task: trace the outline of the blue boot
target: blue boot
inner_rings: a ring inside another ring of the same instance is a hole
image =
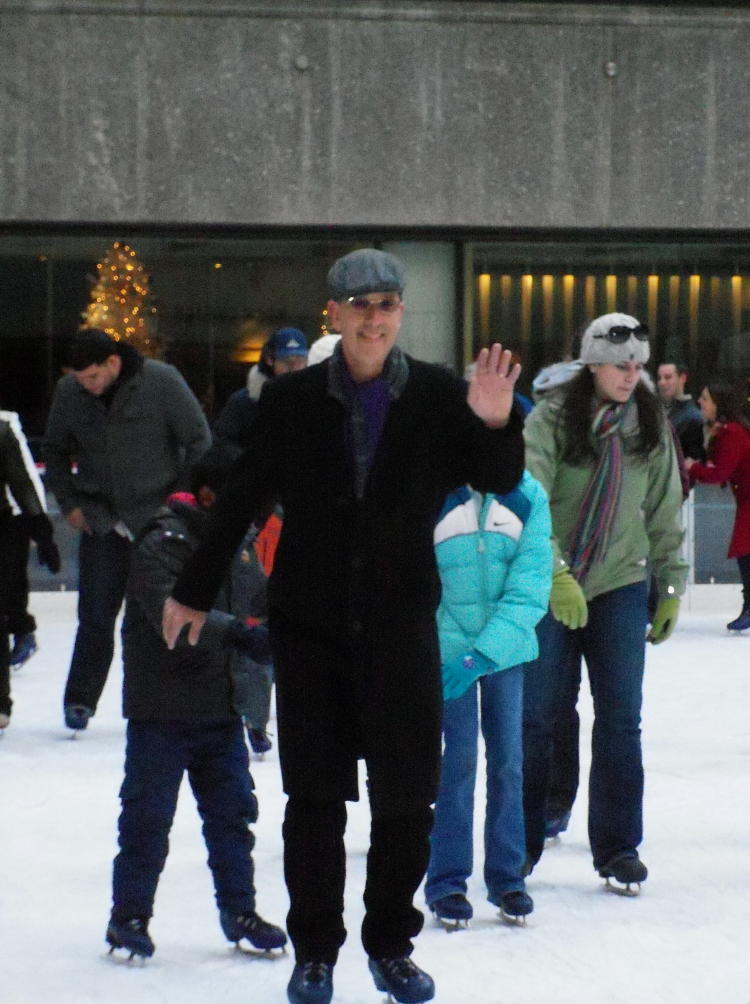
[[[503,919],[516,923],[525,923],[525,917],[533,912],[534,906],[532,898],[524,890],[506,892],[501,896],[499,905]]]
[[[370,958],[368,962],[376,987],[379,991],[388,993],[399,1004],[420,1004],[433,999],[435,992],[434,982],[430,976],[414,964],[409,957],[403,956],[397,958],[377,960]]]
[[[473,915],[473,908],[464,894],[460,893],[452,893],[438,899],[428,906],[438,920],[449,929],[456,929],[467,926]]]
[[[296,963],[287,990],[289,1004],[330,1004],[333,993],[333,985],[332,981],[333,965],[325,962],[309,961],[305,963]]]

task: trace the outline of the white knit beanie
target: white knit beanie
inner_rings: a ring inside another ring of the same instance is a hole
[[[634,331],[642,326],[636,318],[623,313],[615,312],[600,316],[590,323],[583,335],[580,356],[581,361],[585,364],[616,364],[631,361],[637,363],[644,364],[649,360],[650,348],[648,340],[637,339],[633,334],[621,343],[614,343],[607,338],[607,334],[611,328],[627,328]]]

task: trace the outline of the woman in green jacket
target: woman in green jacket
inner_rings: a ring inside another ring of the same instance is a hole
[[[583,335],[580,372],[557,392],[542,399],[526,422],[527,467],[548,491],[552,516],[554,564],[550,610],[538,627],[540,654],[536,665],[527,673],[524,706],[524,807],[526,822],[528,872],[537,864],[544,846],[545,804],[550,774],[552,727],[568,683],[579,675],[582,656],[586,662],[594,706],[591,772],[589,786],[589,834],[594,866],[603,878],[613,878],[626,889],[646,879],[647,871],[636,850],[642,839],[643,774],[640,723],[646,638],[655,644],[667,639],[674,627],[686,578],[686,563],[679,557],[682,538],[679,513],[682,497],[678,464],[663,408],[640,378],[649,356],[648,329],[631,316],[614,312],[593,320]],[[661,599],[647,637],[647,565],[653,570]]]

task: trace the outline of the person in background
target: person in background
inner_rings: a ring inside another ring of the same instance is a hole
[[[287,938],[281,929],[263,920],[256,912],[252,831],[258,812],[241,720],[252,672],[271,658],[266,628],[247,626],[247,543],[243,541],[196,647],[183,641],[171,652],[161,638],[161,614],[164,601],[187,558],[194,552],[205,534],[208,514],[237,454],[221,443],[211,448],[192,468],[190,493],[175,493],[143,528],[132,556],[123,627],[123,716],[128,720],[124,779],[120,790],[119,851],[113,862],[112,911],[105,937],[112,950],[122,948],[146,958],[155,951],[148,929],[159,879],[168,854],[169,836],[183,774],[187,773],[201,819],[222,930],[229,941],[247,940],[257,950],[282,948]]]
[[[263,346],[260,361],[249,370],[246,387],[231,395],[214,424],[213,433],[217,442],[226,442],[245,448],[249,442],[250,430],[257,413],[260,396],[265,384],[282,375],[302,369],[308,364],[307,342],[303,331],[293,327],[284,327],[277,330]],[[261,757],[271,750],[272,742],[268,731],[274,675],[273,666],[270,662],[255,674],[246,717],[247,734],[253,752]],[[281,508],[277,506],[255,539],[253,546],[267,576],[271,574],[276,543],[279,538],[283,516]]]
[[[279,376],[302,369],[307,365],[308,351],[306,337],[302,331],[293,327],[284,327],[277,330],[262,347],[260,360],[248,372],[247,385],[230,396],[212,427],[215,440],[227,440],[243,448],[247,445],[252,424],[256,416],[261,393],[266,383]]]
[[[437,614],[443,681],[443,759],[425,890],[427,905],[445,925],[462,925],[474,914],[466,893],[473,863],[473,815],[480,719],[485,748],[487,787],[484,832],[484,877],[488,900],[499,908],[503,917],[518,921],[533,911],[533,901],[526,892],[523,871],[526,857],[522,781],[522,713],[525,664],[539,655],[535,627],[547,610],[552,574],[551,529],[549,507],[544,489],[526,472],[518,487],[506,495],[481,495],[466,486],[448,497],[435,530],[435,549],[443,592]]]
[[[690,395],[685,390],[689,374],[686,366],[680,363],[664,361],[660,364],[657,371],[657,386],[658,394],[666,409],[668,417],[677,435],[684,457],[702,461],[705,456],[703,436],[703,416]]]
[[[212,513],[212,529],[186,566],[164,608],[164,636],[172,646],[186,624],[194,643],[237,543],[271,498],[283,505],[284,523],[269,588],[270,627],[276,676],[279,750],[287,804],[283,828],[285,875],[291,903],[286,925],[297,957],[287,991],[290,1004],[328,1004],[333,994],[333,970],[346,934],[344,919],[346,801],[358,799],[358,759],[366,760],[371,818],[362,940],[376,987],[400,1000],[418,1004],[434,997],[434,981],[410,959],[424,917],[413,902],[428,861],[430,831],[439,776],[442,697],[435,616],[440,590],[433,546],[434,526],[447,493],[469,482],[481,492],[510,493],[523,473],[522,420],[513,407],[513,391],[519,372],[499,345],[482,350],[470,387],[442,368],[412,359],[396,346],[403,313],[404,270],[398,258],[370,247],[342,257],[329,270],[329,318],[342,337],[329,360],[269,383],[262,396],[247,450]]]
[[[729,382],[717,380],[708,383],[701,392],[699,403],[705,425],[707,444],[707,461],[703,463],[691,458],[685,459],[691,483],[730,484],[736,503],[736,513],[727,557],[737,559],[742,585],[742,608],[739,616],[727,624],[728,630],[741,631],[750,628],[750,423],[745,415],[740,396]]]
[[[549,494],[552,517],[554,564],[550,610],[538,626],[539,658],[527,674],[524,692],[524,799],[528,873],[539,862],[544,846],[553,726],[569,681],[579,675],[582,657],[586,662],[594,706],[589,798],[589,834],[594,866],[602,877],[620,883],[623,890],[646,879],[648,872],[637,851],[642,839],[643,772],[640,728],[647,625],[647,565],[650,561],[661,596],[647,639],[656,645],[666,640],[674,629],[687,573],[687,563],[680,557],[682,492],[675,448],[662,406],[640,378],[649,356],[648,329],[628,314],[612,313],[596,318],[584,331],[580,357],[584,365],[576,377],[538,402],[526,422],[527,467]]]
[[[29,595],[28,565],[30,549],[30,540],[27,521],[7,487],[6,494],[13,516],[8,522],[5,535],[6,567],[9,583],[7,591],[7,630],[14,638],[9,661],[11,669],[20,669],[38,650],[36,635],[36,620],[28,608]],[[47,511],[44,488],[21,427],[17,412],[0,410],[0,420],[10,423],[17,435],[22,448],[26,470],[35,488],[44,511]]]
[[[49,414],[43,444],[47,489],[54,494],[66,521],[80,533],[78,600],[78,628],[63,700],[65,726],[76,731],[85,729],[96,708],[106,681],[114,650],[115,622],[123,601],[134,538],[170,492],[179,488],[193,463],[203,454],[212,441],[208,425],[195,396],[174,366],[144,357],[133,347],[95,328],[79,332],[72,341],[69,358],[72,369],[57,382]]]
[[[60,556],[55,542],[52,524],[47,514],[44,493],[40,491],[38,481],[29,473],[33,462],[27,441],[17,420],[0,418],[0,730],[6,729],[10,722],[12,703],[10,692],[9,639],[8,612],[12,604],[12,594],[18,586],[8,562],[13,550],[7,539],[14,519],[24,519],[25,532],[36,544],[39,561],[55,575],[60,569]],[[21,515],[14,517],[8,495],[8,491]]]

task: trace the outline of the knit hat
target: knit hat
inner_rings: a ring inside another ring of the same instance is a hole
[[[623,313],[615,312],[600,316],[590,323],[583,335],[580,356],[581,361],[585,364],[616,364],[631,361],[637,363],[644,364],[648,361],[650,353],[648,338],[648,328],[633,317]]]
[[[354,251],[338,259],[330,269],[327,279],[331,298],[337,301],[345,300],[349,297],[372,292],[403,292],[406,280],[403,266],[397,258],[390,254],[376,249],[367,248]]]
[[[271,337],[268,344],[272,359],[278,359],[293,356],[306,356],[308,351],[307,341],[303,332],[296,328],[286,327],[277,330]]]
[[[308,354],[308,365],[312,365],[321,362],[330,357],[334,350],[336,345],[341,338],[341,334],[326,334],[317,339],[312,345]]]

